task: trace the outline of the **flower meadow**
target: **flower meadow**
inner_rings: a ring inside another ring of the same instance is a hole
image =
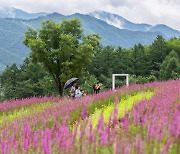
[[[117,154],[122,153],[128,154],[132,153],[137,154],[151,153],[164,154],[168,153],[173,154],[180,154],[180,80],[171,80],[173,81],[148,83],[141,85],[132,85],[128,87],[123,87],[114,91],[111,90],[103,92],[97,95],[89,95],[80,99],[72,99],[64,97],[60,99],[56,97],[37,97],[26,99],[2,102],[0,105],[0,153],[4,154],[19,153],[55,154],[64,153],[101,153],[105,154],[112,153]]]

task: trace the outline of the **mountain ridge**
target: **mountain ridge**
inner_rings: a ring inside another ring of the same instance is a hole
[[[101,19],[98,19],[88,14],[84,15],[84,14],[77,13],[70,15],[65,16],[56,12],[43,16],[39,16],[36,18],[27,19],[7,18],[0,18],[0,58],[0,73],[4,69],[6,65],[10,65],[13,63],[17,63],[18,65],[22,64],[23,60],[31,51],[23,44],[24,34],[27,31],[28,27],[39,28],[42,21],[49,19],[55,20],[55,21],[59,22],[63,19],[79,18],[82,23],[82,27],[85,31],[84,30],[85,34],[96,33],[100,34],[101,38],[102,38],[101,42],[103,45],[107,45],[120,46],[124,48],[129,48],[133,47],[136,43],[142,43],[143,45],[147,45],[151,43],[155,39],[157,35],[162,35],[167,40],[169,36],[169,33],[164,34],[168,30],[172,33],[176,33],[180,32],[175,30],[167,26],[160,25],[153,27],[147,24],[139,24],[139,27],[143,27],[147,26],[150,27],[148,31],[143,31],[145,30],[138,31],[126,29],[121,29],[109,24],[105,21]],[[163,29],[163,33],[156,30]],[[131,29],[134,23],[131,22],[131,27]],[[124,18],[123,20],[129,22],[129,21]],[[137,26],[137,24],[134,25]]]
[[[12,7],[5,7],[1,9],[0,12],[0,17],[3,18],[12,18],[25,19],[29,19],[36,18],[40,16],[45,16],[49,13],[42,12],[36,13],[30,13],[23,11],[23,10]]]
[[[119,16],[120,15],[113,14],[103,11],[95,11],[90,13],[89,14],[89,15],[100,19],[108,23],[121,29],[127,29],[133,31],[153,32],[160,32],[164,34],[169,39],[175,36],[175,37],[179,37],[180,35],[180,31],[174,29],[164,24],[159,24],[153,25],[142,23],[134,23],[129,21],[123,17]],[[120,23],[119,24],[119,25],[116,24]]]

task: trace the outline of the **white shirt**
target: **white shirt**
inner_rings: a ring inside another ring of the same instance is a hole
[[[75,97],[78,98],[82,97],[82,92],[78,89],[76,89],[75,92]]]
[[[75,95],[75,87],[73,85],[71,88],[71,92],[74,91],[74,93],[71,93],[71,97],[74,97]]]

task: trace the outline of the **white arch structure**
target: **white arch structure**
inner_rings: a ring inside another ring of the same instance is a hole
[[[115,90],[115,77],[118,76],[125,76],[126,78],[126,86],[129,86],[129,74],[112,74],[112,90]]]

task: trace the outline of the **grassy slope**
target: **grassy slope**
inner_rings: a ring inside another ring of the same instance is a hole
[[[149,91],[147,92],[141,92],[129,97],[123,98],[120,100],[117,106],[118,111],[119,113],[118,112],[118,117],[121,118],[123,117],[125,112],[129,112],[133,107],[133,106],[141,100],[144,99],[150,99],[151,97],[154,93],[155,92]],[[110,117],[114,110],[114,104],[111,105],[106,107],[105,107],[101,109],[96,110],[91,116],[90,114],[90,118],[92,118],[93,126],[95,127],[97,125],[98,121],[98,116],[99,118],[102,112],[103,114],[105,124],[106,123],[107,123]]]

